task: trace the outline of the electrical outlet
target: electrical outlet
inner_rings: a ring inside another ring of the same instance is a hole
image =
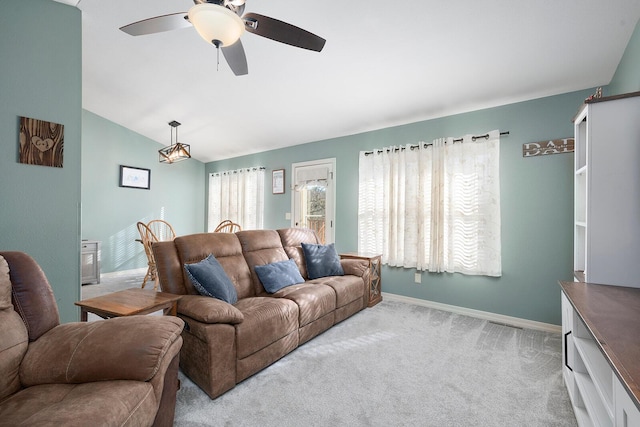
[[[291,220],[291,214],[292,213],[289,212],[285,213],[285,220]]]
[[[421,284],[421,274],[420,272],[416,272],[414,276],[414,279],[415,283],[420,284]]]

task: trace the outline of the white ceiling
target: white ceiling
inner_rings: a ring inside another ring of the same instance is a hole
[[[158,15],[186,11],[193,5],[192,0],[55,0],[81,8],[83,19],[83,108],[168,146],[170,142],[169,120],[180,121],[179,141],[190,144],[193,157],[205,162],[397,125],[608,84],[611,80],[640,14],[640,0],[428,0],[404,2],[399,6],[384,0],[318,1],[270,0],[247,0],[245,11],[263,14],[303,28],[328,40],[322,53],[295,48],[248,33],[241,36],[250,68],[247,76],[235,77],[222,57],[216,72],[216,51],[191,28],[133,38],[119,30],[120,26]]]

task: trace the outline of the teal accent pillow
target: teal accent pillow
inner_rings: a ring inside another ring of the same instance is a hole
[[[302,283],[305,281],[301,275],[299,270],[293,258],[286,261],[277,262],[255,267],[255,271],[264,287],[268,293],[274,293],[283,288],[292,285]]]
[[[193,285],[200,294],[219,299],[228,303],[233,304],[237,302],[237,292],[231,281],[216,258],[211,254],[198,263],[184,264],[184,267]]]
[[[340,260],[333,243],[325,245],[301,243],[304,254],[309,279],[314,279],[323,277],[344,275],[344,271],[340,263]]]

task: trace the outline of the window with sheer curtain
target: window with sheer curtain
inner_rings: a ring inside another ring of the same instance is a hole
[[[383,263],[393,266],[436,272],[456,272],[473,275],[501,276],[501,245],[499,155],[499,131],[493,131],[480,138],[469,135],[460,139],[442,138],[427,144],[387,147],[369,152],[360,152],[359,166],[358,251],[381,254]]]
[[[262,229],[264,218],[264,191],[265,169],[255,167],[215,173],[210,174],[209,183],[208,230],[211,233],[222,220],[230,220],[240,225],[243,230]]]

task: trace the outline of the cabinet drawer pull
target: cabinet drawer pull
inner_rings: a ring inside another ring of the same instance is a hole
[[[566,333],[565,332],[564,337],[565,359],[564,364],[570,371],[573,371],[573,369],[569,366],[568,361],[568,336],[573,333],[570,331]]]

